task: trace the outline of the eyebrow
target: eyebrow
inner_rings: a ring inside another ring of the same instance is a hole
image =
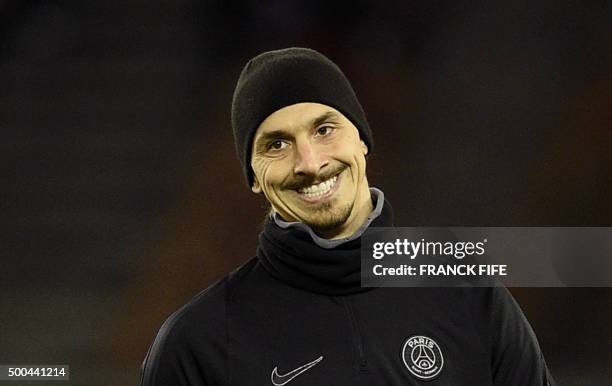
[[[288,135],[286,130],[278,129],[263,133],[255,139],[255,145],[257,149],[266,144],[270,141],[286,138]],[[339,114],[331,110],[327,111],[319,116],[312,119],[309,123],[310,127],[315,127],[320,125],[331,120],[339,120],[340,118]]]
[[[257,148],[266,144],[270,141],[285,138],[287,135],[286,131],[282,130],[275,130],[261,134],[257,139],[256,137],[255,144]]]
[[[331,120],[337,120],[340,118],[339,114],[333,111],[327,111],[320,116],[315,118],[311,121],[311,126],[314,127],[318,126],[321,124]]]

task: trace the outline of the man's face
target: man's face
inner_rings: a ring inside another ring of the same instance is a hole
[[[275,211],[286,221],[298,221],[310,225],[314,230],[333,235],[353,226],[352,222],[361,220],[358,215],[370,202],[370,194],[365,172],[366,168],[365,156],[368,150],[364,142],[360,139],[358,130],[346,117],[332,107],[316,103],[298,103],[278,110],[266,118],[257,129],[253,141],[251,165],[256,177],[252,189],[256,193],[263,193]]]

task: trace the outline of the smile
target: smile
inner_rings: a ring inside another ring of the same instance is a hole
[[[320,199],[325,198],[329,196],[335,191],[338,184],[337,183],[341,175],[336,175],[318,184],[316,184],[303,188],[296,190],[302,197],[308,201],[317,201]]]

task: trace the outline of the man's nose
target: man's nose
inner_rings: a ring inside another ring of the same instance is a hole
[[[323,168],[328,164],[328,160],[320,150],[311,143],[306,141],[301,142],[296,143],[296,148],[294,166],[294,173],[297,175],[311,175],[316,176],[320,171]]]

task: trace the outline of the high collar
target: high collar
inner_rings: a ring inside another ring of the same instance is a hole
[[[275,278],[288,284],[311,292],[335,295],[343,295],[361,292],[370,289],[361,287],[361,276],[360,272],[361,264],[361,237],[368,227],[387,227],[392,226],[393,215],[391,205],[384,198],[384,194],[376,188],[370,188],[374,209],[366,221],[358,231],[350,237],[344,239],[332,240],[324,239],[316,235],[308,225],[301,223],[288,223],[273,214],[267,221],[264,230],[260,235],[257,251],[257,257],[266,270]]]
[[[385,201],[383,192],[375,187],[369,189],[374,208],[366,220],[354,234],[349,237],[338,239],[326,239],[318,236],[310,226],[301,222],[285,222],[275,210],[271,216],[275,223],[280,227],[284,229],[292,227],[308,233],[311,237],[314,243],[325,249],[329,249],[334,248],[341,244],[360,237],[366,229],[370,226],[371,222],[381,214]]]

